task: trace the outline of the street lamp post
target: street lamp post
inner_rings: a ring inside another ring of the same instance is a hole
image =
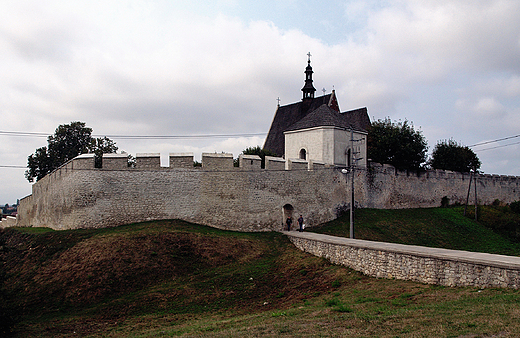
[[[351,173],[351,191],[350,214],[350,238],[353,239],[355,238],[354,231],[354,209],[355,199],[354,190],[355,166],[355,162],[361,158],[354,158],[354,142],[358,141],[362,141],[362,139],[356,140],[354,138],[354,132],[352,128],[350,128],[350,141],[351,141],[349,158],[348,161],[349,165],[348,169],[342,169],[342,173],[346,174]]]
[[[350,234],[349,238],[353,239],[355,238],[354,233],[354,171],[353,166],[350,167],[351,177],[351,191],[350,212],[350,229],[349,234]],[[350,172],[346,169],[342,169],[342,173],[347,174]]]

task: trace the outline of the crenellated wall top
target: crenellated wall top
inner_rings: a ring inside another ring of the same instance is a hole
[[[42,179],[52,180],[60,177],[73,170],[169,170],[173,169],[194,170],[201,170],[201,167],[194,167],[194,153],[169,153],[169,166],[161,166],[160,153],[137,153],[133,165],[128,164],[132,156],[128,154],[104,154],[102,160],[102,168],[95,168],[95,154],[83,154],[66,163],[56,170]],[[265,156],[265,169],[261,169],[261,157],[254,155],[239,155],[239,166],[235,167],[232,153],[202,153],[202,170],[268,170],[284,171],[299,170],[311,170],[328,169],[336,167],[332,164],[296,159],[287,159],[279,157]],[[368,171],[372,173],[379,173],[387,175],[421,177],[432,179],[469,179],[470,174],[443,170],[433,170],[413,171],[399,170],[388,164],[373,163],[369,163]],[[477,178],[499,182],[519,181],[520,177],[515,176],[488,174],[479,174]]]

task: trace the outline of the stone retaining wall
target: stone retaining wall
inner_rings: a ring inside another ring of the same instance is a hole
[[[308,233],[287,232],[292,243],[301,250],[327,259],[333,263],[343,265],[373,277],[408,280],[425,283],[449,286],[466,286],[511,288],[518,289],[520,285],[520,257],[497,255],[415,246],[375,242]]]

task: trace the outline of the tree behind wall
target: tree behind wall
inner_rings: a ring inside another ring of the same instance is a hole
[[[84,122],[73,122],[69,125],[61,125],[56,128],[54,135],[48,136],[48,153],[49,157],[52,161],[51,163],[56,166],[54,169],[72,159],[80,154],[87,153],[90,148],[92,140],[91,134],[93,129],[86,127]]]
[[[459,172],[468,172],[473,169],[480,169],[481,163],[476,154],[468,146],[463,146],[452,139],[448,140],[439,141],[434,148],[429,164],[434,169],[449,170]]]
[[[102,138],[93,138],[91,135],[92,129],[85,126],[85,122],[71,122],[70,124],[60,125],[55,131],[54,135],[48,137],[48,146],[39,148],[28,157],[28,169],[25,173],[25,178],[32,183],[34,179],[39,180],[68,161],[81,154],[90,152],[95,154],[96,167],[101,167],[102,153],[115,153],[118,149],[113,141],[106,137]]]
[[[261,168],[265,170],[265,157],[268,156],[275,156],[275,154],[268,150],[264,149],[259,146],[255,146],[257,147],[249,147],[243,150],[241,154],[248,155],[258,155],[261,159]],[[234,160],[234,166],[237,167],[239,166],[239,163],[238,158]]]
[[[378,120],[372,123],[368,135],[368,156],[372,161],[384,164],[390,164],[399,169],[406,170],[419,170],[426,160],[427,143],[424,137],[420,131],[416,131],[413,126],[406,120],[403,122],[392,122],[388,117],[383,120]]]

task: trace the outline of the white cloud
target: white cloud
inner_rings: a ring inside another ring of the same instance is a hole
[[[283,105],[300,100],[307,52],[311,51],[316,89],[336,89],[342,111],[367,105],[371,118],[410,119],[423,129],[431,147],[440,139],[456,138],[466,144],[520,133],[520,113],[520,2],[504,0],[469,1],[457,0],[429,1],[423,0],[334,2],[319,7],[336,5],[345,24],[333,13],[312,8],[313,2],[270,2],[254,5],[237,0],[214,2],[196,1],[177,4],[167,1],[21,1],[3,3],[0,15],[0,108],[4,130],[53,132],[58,125],[76,120],[85,121],[97,134],[128,135],[247,133],[268,132],[279,96]],[[139,152],[214,151],[239,152],[248,146],[260,145],[264,142],[256,138],[194,141],[187,140],[171,143],[117,141],[121,149],[133,154]],[[23,142],[2,136],[6,148],[15,149],[16,154],[3,152],[4,164],[25,165],[27,156],[46,143],[44,139],[30,139]],[[27,189],[22,172],[2,170],[3,177]],[[330,30],[345,29],[335,35],[343,39],[330,43]],[[484,153],[483,163],[493,163],[493,171],[499,162]],[[0,198],[12,200],[17,193],[1,191]],[[510,154],[504,172],[517,160]],[[241,16],[247,7],[253,7],[247,16]],[[302,13],[314,16],[302,19]]]
[[[505,116],[504,106],[498,102],[495,98],[491,97],[486,97],[478,100],[475,105],[473,109],[474,111],[483,117],[495,118],[499,118]]]

